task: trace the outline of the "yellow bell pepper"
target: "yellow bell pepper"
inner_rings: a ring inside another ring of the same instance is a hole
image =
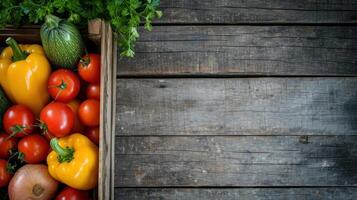
[[[12,38],[7,38],[6,43],[10,46],[3,50],[0,56],[0,84],[11,101],[16,104],[22,104],[28,106],[37,116],[41,110],[49,100],[49,96],[47,90],[47,81],[51,71],[50,64],[45,56],[44,51],[40,45],[18,45],[16,41]]]
[[[98,150],[97,146],[93,143],[85,136],[78,133],[76,133],[59,139],[53,138],[50,143],[51,147],[53,150],[47,157],[48,170],[51,176],[55,179],[67,185],[76,189],[83,190],[87,190],[92,189],[97,186],[98,182]]]

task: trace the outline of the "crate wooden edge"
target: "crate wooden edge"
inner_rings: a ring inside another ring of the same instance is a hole
[[[114,39],[110,24],[109,24],[101,20],[100,27],[100,32],[99,30],[101,41],[101,97],[100,134],[100,140],[99,161],[99,179],[98,194],[99,200],[105,200],[114,199],[114,160],[115,128],[116,82],[116,76],[117,46]]]

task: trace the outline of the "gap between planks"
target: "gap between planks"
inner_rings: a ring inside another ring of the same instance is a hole
[[[225,189],[296,189],[294,188],[301,189],[305,189],[303,188],[309,189],[314,188],[314,189],[335,188],[348,188],[357,189],[357,186],[351,186],[331,185],[310,186],[258,186],[193,186],[172,186],[168,185],[166,186],[116,186],[115,185],[114,190],[119,189],[194,189],[198,190],[207,189],[214,189],[218,190]]]
[[[192,78],[205,78],[209,79],[211,78],[218,79],[223,78],[221,79],[230,78],[241,78],[239,79],[246,78],[316,78],[321,78],[325,77],[330,78],[350,78],[357,77],[357,75],[341,74],[343,75],[307,75],[309,74],[303,75],[272,75],[266,74],[256,75],[252,75],[246,74],[248,75],[236,74],[222,74],[217,73],[213,74],[182,74],[162,75],[158,74],[138,75],[117,75],[116,78],[119,79],[161,79]]]
[[[189,23],[181,22],[183,23],[178,22],[172,23],[167,23],[155,22],[155,20],[152,24],[154,29],[156,25],[157,26],[352,26],[357,25],[357,23],[355,22],[337,22],[339,23],[331,22],[310,23],[306,22],[295,23],[289,22],[265,22],[267,23],[261,22],[247,22],[227,23],[224,22],[220,23],[211,23],[207,22],[203,23]],[[140,26],[144,27],[145,23],[141,23]]]

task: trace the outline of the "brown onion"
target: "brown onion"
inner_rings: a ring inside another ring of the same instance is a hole
[[[47,166],[40,164],[27,164],[19,169],[15,174],[9,184],[8,191],[9,196],[10,200],[22,200],[26,199],[39,200],[45,200],[52,199],[56,192],[58,186],[58,182],[52,178],[48,172]]]

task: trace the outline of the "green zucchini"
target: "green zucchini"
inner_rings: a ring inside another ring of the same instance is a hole
[[[0,119],[0,124],[2,128],[2,120],[3,116],[6,111],[9,106],[10,108],[11,103],[10,102],[6,96],[4,92],[0,86],[0,116],[1,114]]]
[[[57,67],[64,68],[75,68],[78,61],[83,54],[84,49],[84,45],[83,40],[79,31],[76,26],[69,22],[65,20],[59,18],[53,15],[47,15],[45,22],[42,26],[40,32],[42,44],[45,51],[47,57],[51,63]]]

